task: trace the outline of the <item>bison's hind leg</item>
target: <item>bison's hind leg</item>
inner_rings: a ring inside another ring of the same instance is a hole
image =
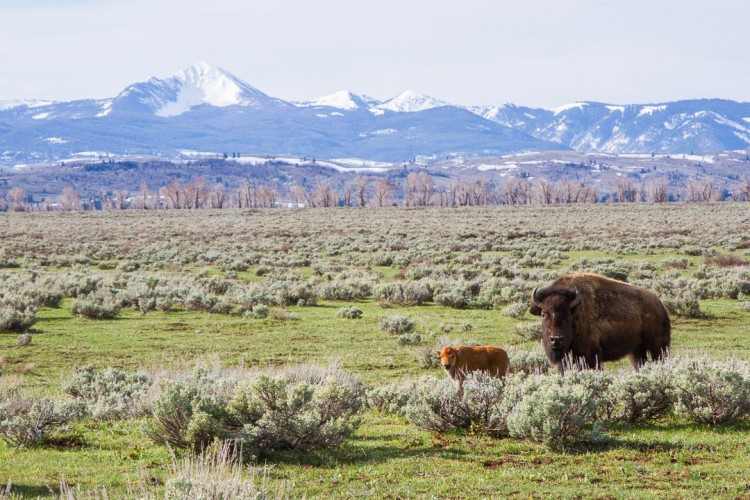
[[[636,371],[640,369],[648,360],[647,354],[648,350],[643,346],[639,346],[628,356],[630,360],[633,367]]]
[[[652,360],[657,361],[663,361],[669,357],[669,347],[661,347],[659,348],[653,348],[649,349],[650,355],[651,353]]]

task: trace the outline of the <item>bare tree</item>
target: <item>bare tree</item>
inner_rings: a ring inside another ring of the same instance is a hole
[[[180,209],[184,207],[183,194],[182,188],[177,178],[173,178],[172,184],[168,186],[165,186],[160,189],[160,195],[164,197],[165,208]]]
[[[315,201],[316,206],[323,207],[333,207],[337,205],[338,201],[338,197],[335,190],[333,189],[328,181],[322,180],[317,183],[317,184],[313,192],[313,198]]]
[[[273,188],[266,185],[262,185],[257,188],[256,201],[256,206],[266,208],[272,208],[276,206],[278,196],[278,192]]]
[[[750,201],[750,176],[745,176],[740,182],[739,186],[740,192],[740,198],[744,201]]]
[[[397,187],[389,180],[384,178],[380,178],[375,181],[373,192],[373,195],[378,207],[382,207],[389,206],[392,201],[392,197]]]
[[[483,178],[480,178],[467,183],[467,188],[469,195],[469,203],[476,206],[485,205],[489,204],[492,197],[489,186]]]
[[[113,204],[113,208],[119,210],[123,210],[127,208],[129,193],[127,190],[121,190],[115,192],[112,199]]]
[[[540,204],[545,205],[551,204],[555,201],[556,195],[556,191],[554,186],[548,179],[544,178],[539,178],[536,183],[537,191],[537,197]]]
[[[218,184],[208,193],[208,207],[215,209],[219,209],[224,208],[227,202],[227,198],[225,190],[223,184]]]
[[[428,206],[431,202],[434,188],[434,184],[430,176],[425,172],[411,172],[407,177],[406,181],[405,202],[406,206]]]
[[[352,193],[357,202],[359,207],[365,207],[367,203],[368,199],[368,189],[370,182],[370,178],[363,175],[361,175],[354,178],[351,183]]]
[[[558,203],[570,204],[577,203],[594,203],[597,201],[596,188],[592,185],[587,185],[581,182],[573,181],[566,178],[560,182],[559,186],[556,190],[556,199]]]
[[[500,198],[502,202],[511,205],[525,205],[531,203],[531,183],[528,181],[519,177],[512,177],[501,187]]]
[[[203,206],[208,195],[208,190],[204,188],[205,180],[199,177],[183,188],[185,204],[184,208],[198,209]]]
[[[147,184],[144,180],[140,183],[139,194],[133,198],[133,208],[145,210],[148,209],[152,209],[156,208],[158,201],[150,192]]]
[[[719,191],[715,188],[713,178],[707,177],[700,179],[692,177],[688,177],[686,184],[686,201],[694,203],[716,201],[720,195]]]
[[[83,206],[81,197],[76,191],[69,187],[65,187],[62,192],[58,199],[60,206],[61,211],[75,211],[82,210]]]
[[[314,201],[311,195],[303,186],[295,184],[290,187],[289,193],[292,198],[295,208],[302,207],[315,207]]]
[[[654,203],[664,203],[668,201],[669,197],[668,189],[669,185],[667,180],[662,178],[653,180],[647,184],[646,191],[647,189],[647,201]]]
[[[28,210],[29,208],[27,201],[27,196],[26,192],[22,189],[18,187],[14,187],[8,191],[6,197],[6,201],[8,205],[9,210],[15,212],[22,212]]]

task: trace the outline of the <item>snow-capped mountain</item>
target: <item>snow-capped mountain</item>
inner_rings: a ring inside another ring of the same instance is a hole
[[[200,62],[166,78],[152,78],[129,86],[111,99],[60,102],[42,101],[0,101],[0,165],[57,161],[85,151],[105,151],[116,154],[143,154],[174,156],[185,150],[280,155],[319,158],[360,158],[370,160],[398,162],[421,157],[438,159],[448,157],[494,156],[522,152],[566,149],[615,153],[686,153],[744,149],[750,147],[750,104],[723,100],[697,100],[641,105],[621,105],[590,102],[580,102],[549,109],[525,107],[509,103],[496,106],[463,108],[410,90],[384,102],[343,90],[310,102],[293,104],[270,96],[225,71]]]
[[[416,92],[411,90],[407,90],[401,94],[374,107],[375,110],[398,112],[417,112],[439,107],[448,106],[448,103],[433,98]]]
[[[269,105],[288,106],[284,101],[272,98],[224,70],[199,62],[167,78],[151,78],[144,82],[133,84],[128,87],[109,103],[104,103],[101,112],[103,116],[118,108],[152,112],[155,116],[166,117],[179,116],[198,106],[204,105],[222,108],[232,106],[258,106]]]
[[[550,109],[521,107],[512,105],[472,109],[487,119],[527,133],[539,139],[559,143],[575,150],[614,153],[681,153],[744,149],[750,147],[750,103],[713,99],[704,99],[642,105],[618,105],[590,102],[578,102]]]
[[[344,110],[367,109],[380,104],[380,101],[365,95],[356,94],[346,90],[342,90],[326,96],[311,101],[296,103],[301,107],[330,107]]]

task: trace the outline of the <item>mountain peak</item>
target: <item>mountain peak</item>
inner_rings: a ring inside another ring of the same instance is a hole
[[[359,95],[346,90],[342,90],[309,102],[300,103],[299,106],[323,106],[336,108],[346,110],[350,110],[367,108],[380,103],[368,96]]]
[[[161,107],[155,111],[155,115],[164,117],[176,116],[188,111],[195,106],[205,104],[217,107],[224,107],[234,105],[253,105],[260,99],[268,98],[266,95],[227,72],[203,62],[198,62],[178,72],[171,77],[163,80],[155,79],[148,80],[156,85],[161,84],[171,90],[172,98],[163,103]]]
[[[411,90],[407,90],[401,94],[375,107],[380,110],[385,110],[397,112],[416,112],[438,107],[447,106],[448,103]]]
[[[257,106],[267,102],[280,103],[281,101],[270,97],[226,71],[203,62],[198,62],[179,71],[170,77],[164,78],[153,77],[144,82],[134,84],[125,89],[115,100],[115,107],[126,102],[137,108],[144,108],[159,117],[170,117],[182,115],[197,106],[206,105],[217,107],[224,107],[236,105],[245,106]]]

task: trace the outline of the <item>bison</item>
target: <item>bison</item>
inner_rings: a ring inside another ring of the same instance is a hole
[[[505,350],[492,346],[446,346],[437,352],[446,373],[455,384],[459,395],[463,394],[462,384],[468,373],[476,371],[483,371],[494,377],[503,377],[509,369],[509,359]]]
[[[566,358],[576,362],[583,361],[589,368],[601,368],[601,362],[617,360],[627,355],[636,370],[646,362],[648,352],[653,360],[658,360],[667,355],[671,336],[671,324],[666,308],[655,294],[639,287],[599,275],[580,273],[560,276],[547,287],[533,290],[531,314],[542,316],[542,345],[551,364],[556,365],[560,374],[564,372],[563,362]]]

